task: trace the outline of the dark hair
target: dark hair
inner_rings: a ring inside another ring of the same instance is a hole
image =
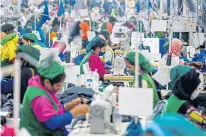
[[[59,22],[58,18],[56,18],[53,20],[52,27],[54,27],[56,25],[60,25],[60,20]]]
[[[66,74],[64,73],[62,74],[61,74],[57,76],[53,79],[46,78],[40,75],[40,79],[43,84],[44,80],[48,79],[50,81],[51,85],[53,85],[62,81],[66,78]]]
[[[11,24],[5,24],[1,27],[1,31],[7,33],[8,34],[12,31],[13,31],[15,27]]]
[[[101,40],[99,41],[95,44],[96,45],[91,48],[92,50],[96,50],[98,48],[102,48],[106,46],[106,44],[104,40]]]

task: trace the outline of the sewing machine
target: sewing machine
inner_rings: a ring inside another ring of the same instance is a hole
[[[111,97],[113,92],[114,87],[111,85],[105,88],[105,89],[103,98],[99,98],[93,101],[92,102],[90,108],[90,133],[93,134],[104,134],[108,131],[106,130],[111,130],[116,133],[117,133],[113,126],[111,122],[112,110],[112,101]]]
[[[125,53],[132,52],[132,50],[116,50],[115,49],[114,54],[119,55],[124,55]]]
[[[124,27],[119,23],[115,23],[115,24],[112,31],[113,32],[110,37],[111,37],[112,44],[113,43],[120,43],[120,41],[122,41],[126,40],[127,35],[127,31],[128,31],[126,27]]]
[[[183,49],[183,56],[187,58],[188,60],[192,60],[193,56],[194,58],[195,53],[195,49],[191,46],[185,46]]]
[[[124,58],[120,56],[117,56],[114,61],[114,68],[113,75],[119,75],[117,76],[126,75],[124,73],[125,65],[126,67],[124,60]]]

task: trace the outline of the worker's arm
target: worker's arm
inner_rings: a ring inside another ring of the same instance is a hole
[[[200,124],[206,125],[206,118],[205,114],[201,113],[202,112],[198,109],[192,106],[190,103],[187,102],[183,104],[178,111],[178,112],[187,116],[188,117],[192,120]]]
[[[52,130],[57,130],[55,129],[61,128],[71,123],[73,117],[71,113],[69,112],[64,112],[60,115],[58,115],[49,99],[48,99],[44,96],[39,96],[35,98],[34,98],[31,103],[32,104],[32,108],[35,115],[40,122],[44,123],[47,127],[48,128]],[[62,107],[62,110],[58,110],[60,111],[64,111]],[[42,105],[43,104],[45,105]]]

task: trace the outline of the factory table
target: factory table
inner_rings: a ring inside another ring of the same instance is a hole
[[[109,131],[104,134],[90,134],[90,127],[75,129],[71,131],[70,132],[69,136],[120,136],[124,134],[128,125],[129,125],[129,122],[124,122],[126,123],[122,123],[121,128],[122,126],[122,129],[120,133],[119,134],[115,134],[111,132],[109,132]],[[146,122],[146,117],[141,117],[140,123],[141,122],[143,128],[145,129],[146,124],[147,120]],[[84,122],[88,123],[87,121]]]

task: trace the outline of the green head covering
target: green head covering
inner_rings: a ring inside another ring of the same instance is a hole
[[[9,34],[7,35],[2,39],[0,44],[3,45],[7,43],[9,41],[15,38],[17,35],[12,33],[13,34]]]
[[[93,47],[99,42],[100,42],[106,45],[106,43],[103,39],[98,36],[97,36],[93,38],[86,47],[86,49],[87,53],[91,51],[92,50],[92,46]]]
[[[32,40],[30,41],[37,42],[38,40],[37,36],[33,33],[27,33],[22,37],[25,39]]]
[[[140,53],[139,54],[139,65],[148,73],[154,72],[153,71],[154,69],[152,65],[146,57]],[[126,59],[127,59],[135,64],[135,57],[136,53],[134,52],[130,52],[126,54]]]
[[[23,45],[22,46],[18,46],[17,51],[17,53],[21,52],[25,53],[29,55],[38,61],[39,61],[40,56],[40,52],[35,48],[31,46],[27,46]]]
[[[57,61],[55,61],[50,57],[47,58],[41,61],[39,65],[37,66],[37,70],[40,75],[51,80],[62,74],[64,74],[64,67],[60,65]]]
[[[192,68],[185,66],[179,65],[175,67],[170,70],[170,76],[171,82],[169,84],[169,88],[170,90],[174,88],[173,87],[176,81],[181,77],[191,70]]]

